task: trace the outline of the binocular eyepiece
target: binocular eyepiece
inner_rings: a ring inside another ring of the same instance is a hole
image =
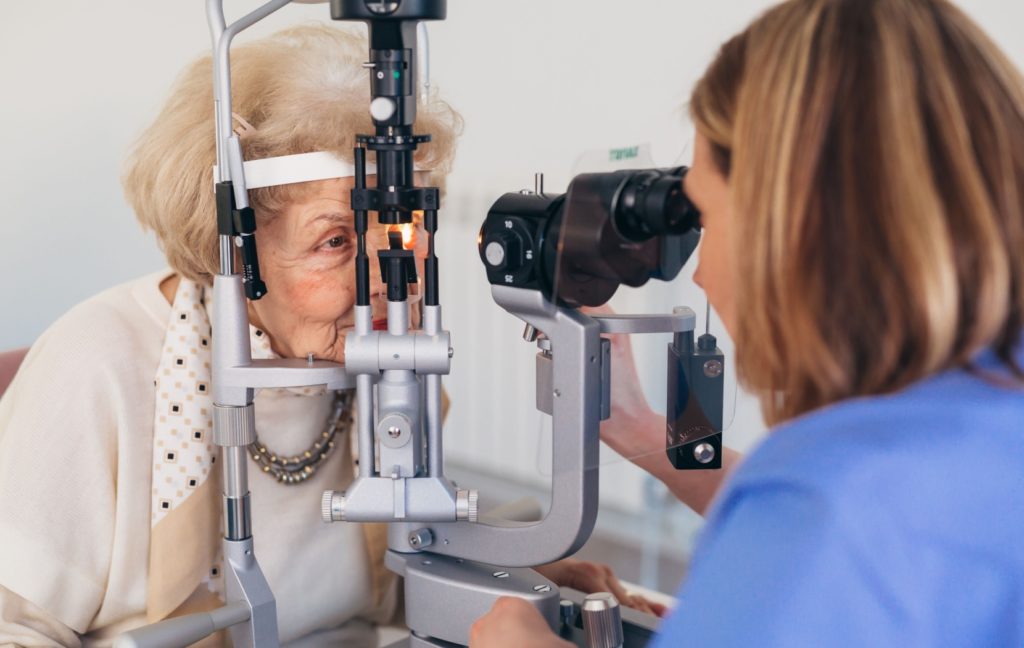
[[[668,281],[674,278],[699,243],[700,213],[682,190],[687,167],[667,169],[643,169],[578,175],[564,195],[507,193],[494,203],[481,230],[478,244],[490,284],[540,289],[551,299],[567,307],[596,306],[605,303],[622,283],[637,288],[652,278]]]
[[[633,241],[641,242],[657,236],[680,234],[700,227],[700,213],[686,195],[683,189],[683,180],[688,170],[686,166],[667,170],[655,169],[598,174],[598,182],[617,184],[610,208],[612,219],[623,236]]]

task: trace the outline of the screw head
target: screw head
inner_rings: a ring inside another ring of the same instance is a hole
[[[715,457],[715,449],[711,444],[705,443],[700,443],[694,449],[694,457],[699,463],[704,464],[710,463]]]
[[[509,578],[510,574],[506,571],[495,571],[497,572],[493,572],[492,576],[496,578],[502,579],[505,578]]]
[[[387,431],[390,438],[395,439],[399,438],[401,435],[401,429],[396,426],[390,426]]]
[[[704,375],[709,378],[716,378],[722,375],[723,371],[723,365],[721,361],[717,360],[709,360],[704,363],[703,368]]]

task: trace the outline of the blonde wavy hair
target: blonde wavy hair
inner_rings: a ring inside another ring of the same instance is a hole
[[[357,31],[313,24],[293,27],[232,49],[233,112],[255,128],[241,137],[245,160],[326,150],[351,162],[356,134],[374,132],[369,112],[369,80],[361,64],[368,55],[367,39]],[[135,144],[127,160],[122,180],[126,197],[143,227],[154,231],[172,269],[190,279],[210,284],[219,264],[212,170],[216,160],[213,109],[211,57],[206,56],[189,65],[174,85],[167,103]],[[415,163],[431,170],[426,182],[442,187],[453,162],[456,141],[462,127],[461,117],[444,101],[434,98],[418,107],[416,131],[433,135],[433,141],[418,148]],[[250,202],[260,220],[273,217],[288,203],[302,198],[313,183],[299,183],[250,190]]]
[[[694,91],[690,110],[699,132],[710,140],[719,169],[729,178],[737,249],[737,355],[740,378],[759,393],[767,421],[776,423],[847,398],[893,392],[934,373],[954,367],[970,367],[978,352],[990,347],[1018,381],[1024,374],[1014,359],[1024,324],[1024,79],[998,47],[962,12],[945,0],[793,0],[774,7],[724,46]]]

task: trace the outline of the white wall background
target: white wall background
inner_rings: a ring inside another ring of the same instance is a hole
[[[582,151],[650,141],[657,163],[688,162],[691,136],[680,106],[720,43],[773,3],[766,0],[612,2],[608,0],[450,0],[448,21],[431,26],[433,82],[467,120],[441,231],[443,298],[457,349],[454,375],[446,382],[454,397],[447,453],[457,460],[535,481],[544,481],[536,458],[540,426],[532,405],[532,348],[519,341],[520,326],[491,302],[475,249],[475,233],[492,199],[501,193],[531,185],[534,171],[546,171],[548,191],[563,189],[576,156]],[[28,345],[57,317],[75,303],[111,285],[159,268],[164,261],[152,238],[141,233],[120,195],[119,166],[130,142],[154,116],[178,70],[209,47],[202,0],[7,3],[0,25],[0,330],[0,349]],[[961,3],[1020,65],[1024,65],[1024,3],[1001,0],[966,0]],[[659,285],[615,298],[619,309],[663,310],[682,302],[702,311],[704,298],[684,280],[672,286]],[[640,504],[640,479],[621,463],[604,471],[605,498],[610,504],[631,508]],[[754,401],[740,393],[729,437],[731,445],[747,448],[764,429]],[[242,36],[243,40],[298,21],[330,19],[325,5],[287,7]],[[646,389],[658,406],[664,339],[638,342]],[[226,0],[229,16],[239,16],[257,3]]]

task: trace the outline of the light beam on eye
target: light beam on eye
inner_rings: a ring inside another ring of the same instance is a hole
[[[408,224],[390,225],[387,232],[400,232],[402,235],[402,244],[404,249],[412,249],[415,245],[415,223],[406,223]]]

